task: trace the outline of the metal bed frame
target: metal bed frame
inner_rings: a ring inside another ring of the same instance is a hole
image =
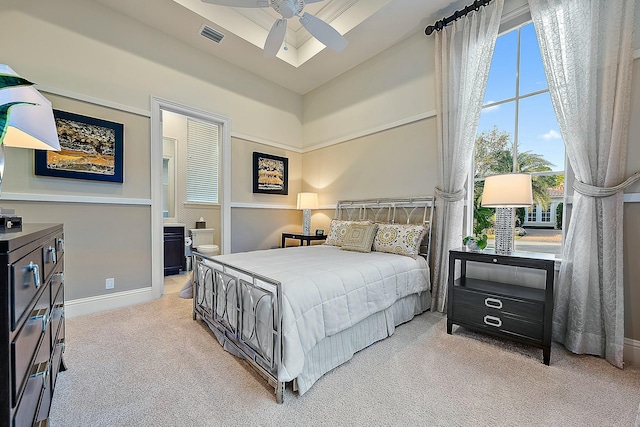
[[[280,282],[244,269],[238,268],[193,251],[194,278],[193,309],[193,320],[201,319],[212,331],[224,349],[248,361],[263,378],[275,389],[276,401],[283,404],[285,383],[278,380],[278,373],[282,365],[282,287]],[[420,255],[426,257],[429,265],[434,203],[433,196],[420,197],[355,200],[338,201],[333,219],[344,220],[371,220],[375,222],[424,224],[429,226],[429,230],[421,245]]]

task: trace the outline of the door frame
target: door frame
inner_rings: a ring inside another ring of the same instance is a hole
[[[163,130],[162,121],[162,111],[168,111],[218,125],[220,129],[219,141],[221,142],[219,162],[219,169],[222,173],[219,177],[219,184],[222,191],[219,195],[219,202],[221,206],[221,253],[226,254],[231,252],[231,121],[228,117],[195,108],[164,99],[152,96],[151,102],[151,215],[152,287],[154,298],[158,298],[164,294],[164,272],[163,268],[164,252],[163,244],[162,185],[162,160],[163,156],[162,147]]]

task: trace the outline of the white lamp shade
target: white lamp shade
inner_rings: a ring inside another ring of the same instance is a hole
[[[6,133],[2,142],[4,146],[48,150],[60,151],[60,146],[51,103],[32,86],[16,86],[0,89],[0,105],[15,102],[26,102],[36,105],[16,105],[9,109]],[[0,73],[18,76],[11,68],[5,65],[0,65]]]
[[[512,173],[508,174],[490,176],[485,179],[483,195],[482,196],[482,206],[487,207],[504,207],[504,208],[529,206],[533,204],[532,194],[531,175],[522,173]]]
[[[318,197],[317,193],[304,192],[302,193],[298,193],[297,198],[297,209],[303,210],[306,209],[318,209]]]

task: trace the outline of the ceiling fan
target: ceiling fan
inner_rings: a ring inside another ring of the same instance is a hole
[[[341,34],[330,25],[324,21],[306,12],[301,15],[306,3],[315,3],[323,0],[205,0],[201,0],[204,2],[218,5],[234,7],[259,8],[271,7],[283,17],[277,20],[273,25],[266,39],[264,47],[264,56],[268,58],[272,58],[276,56],[284,40],[287,26],[287,19],[298,16],[301,24],[309,33],[326,46],[338,52],[342,51],[346,46],[348,42]]]

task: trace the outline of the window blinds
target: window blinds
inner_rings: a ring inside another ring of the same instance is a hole
[[[218,143],[219,127],[220,126],[191,118],[187,118],[187,202],[210,203],[218,203],[218,193],[219,147]]]

